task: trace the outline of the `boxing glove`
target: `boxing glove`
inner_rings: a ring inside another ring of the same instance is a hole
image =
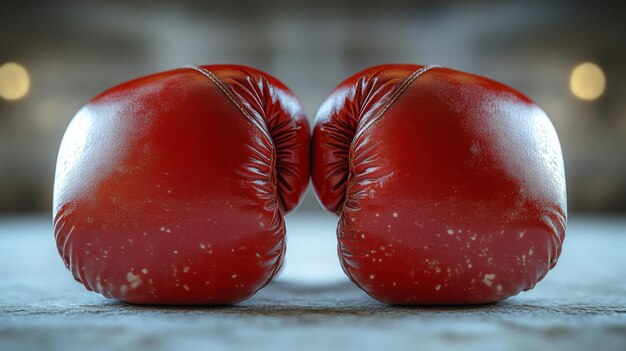
[[[88,289],[126,302],[148,304],[233,304],[249,298],[270,281],[281,265],[285,249],[285,226],[283,216],[298,206],[305,191],[309,177],[309,128],[300,103],[288,88],[271,76],[251,68],[232,65],[186,67],[133,80],[115,87],[94,98],[78,111],[69,124],[60,147],[54,185],[53,216],[56,241],[59,252],[74,277]]]
[[[324,207],[340,216],[337,230],[339,258],[344,271],[354,283],[374,298],[391,304],[477,304],[498,301],[534,287],[557,262],[565,235],[566,215],[566,192],[563,159],[557,135],[547,115],[527,97],[511,88],[486,78],[441,67],[408,65],[382,65],[365,70],[344,81],[334,90],[318,111],[313,133],[312,178],[317,197]]]

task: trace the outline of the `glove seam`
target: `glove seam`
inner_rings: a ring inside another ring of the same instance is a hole
[[[253,118],[247,110],[239,103],[237,101],[232,92],[227,88],[226,84],[211,72],[201,67],[194,65],[188,65],[183,67],[184,68],[195,70],[213,82],[253,125],[259,130],[266,139],[267,142],[272,146],[271,165],[272,170],[276,170],[276,163],[277,159],[276,152],[276,145],[268,130],[262,127],[257,120]],[[279,226],[282,227],[283,234],[282,243],[282,249],[276,264],[266,282],[260,286],[253,295],[257,293],[271,282],[279,270],[282,265],[286,248],[286,243],[285,239],[286,233],[286,226],[284,220],[283,213],[285,206],[280,198],[278,191],[278,187],[276,179],[271,175],[269,175],[269,181],[274,189],[275,196],[275,201],[278,205],[278,210],[273,214],[281,217]]]
[[[415,80],[424,73],[434,68],[441,67],[436,65],[427,65],[415,71],[404,80],[397,91],[392,96],[388,103],[369,121],[365,123],[364,127],[359,128],[357,122],[357,131],[352,139],[350,143],[348,159],[348,174],[351,174],[354,168],[353,159],[353,144],[363,133],[367,129],[379,120],[390,107],[411,84]],[[348,176],[348,184],[346,184],[345,192],[341,206],[341,211],[337,229],[338,239],[338,250],[340,254],[340,261],[348,278],[358,287],[369,295],[373,297],[370,292],[355,280],[345,259],[342,239],[339,237],[340,227],[350,226],[342,223],[348,223],[345,212],[346,204],[349,199],[350,190],[354,185],[356,178],[351,181],[349,181],[350,176]]]
[[[198,66],[192,65],[182,67],[194,70],[198,72],[206,77],[214,83],[226,96],[240,111],[254,126],[258,128],[270,144],[274,145],[273,140],[266,129],[261,126],[240,103],[238,103],[233,94],[226,86],[216,75],[209,71]]]
[[[394,93],[389,101],[370,121],[366,122],[364,126],[358,130],[352,140],[353,141],[360,137],[362,133],[379,120],[384,114],[392,105],[416,79],[424,73],[432,69],[442,67],[437,65],[427,65],[415,71],[408,77],[403,81],[398,90]]]

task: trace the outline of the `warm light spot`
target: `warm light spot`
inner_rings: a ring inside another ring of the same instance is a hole
[[[17,100],[26,96],[30,88],[30,78],[27,70],[22,66],[14,62],[10,62],[0,66],[0,97],[6,100]]]
[[[606,82],[605,74],[599,66],[590,62],[585,62],[575,67],[570,76],[570,88],[574,96],[580,99],[589,101],[597,99],[604,93]]]

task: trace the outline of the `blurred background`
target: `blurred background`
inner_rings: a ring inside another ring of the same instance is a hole
[[[570,212],[626,212],[626,26],[620,2],[547,0],[543,1],[375,1],[200,1],[81,1],[8,1],[0,4],[0,214],[49,212],[56,155],[63,132],[72,115],[90,98],[111,86],[132,78],[189,64],[237,63],[253,66],[278,77],[299,95],[311,120],[323,99],[343,79],[371,65],[391,62],[437,64],[494,78],[520,90],[540,104],[552,119],[560,136],[566,161]],[[300,210],[321,211],[310,191]]]

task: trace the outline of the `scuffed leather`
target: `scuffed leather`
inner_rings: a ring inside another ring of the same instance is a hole
[[[313,135],[313,183],[319,200],[327,209],[340,215],[337,233],[340,262],[345,272],[355,284],[380,301],[396,304],[468,304],[498,301],[534,287],[557,262],[565,235],[566,199],[563,159],[556,132],[546,114],[529,99],[513,89],[485,78],[444,68],[403,65],[386,65],[371,68],[351,77],[336,88],[318,112]]]
[[[247,299],[268,283],[281,266],[285,248],[285,228],[283,215],[297,206],[303,197],[309,178],[309,128],[300,104],[288,88],[267,74],[244,66],[217,65],[197,67],[192,66],[136,79],[108,90],[90,101],[75,115],[67,129],[59,152],[54,187],[54,227],[59,252],[75,278],[90,290],[128,302],[152,304],[231,304]]]

